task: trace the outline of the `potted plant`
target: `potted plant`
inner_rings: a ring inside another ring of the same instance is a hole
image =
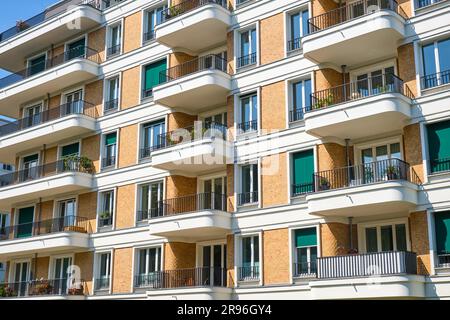
[[[35,287],[34,294],[39,295],[47,295],[52,293],[53,287],[48,281],[40,281]]]
[[[29,25],[26,22],[22,20],[18,20],[16,23],[16,27],[19,32],[27,29],[28,27],[29,29]]]
[[[0,297],[10,297],[14,296],[14,292],[13,289],[7,286],[1,286],[0,289]]]
[[[79,288],[73,287],[69,288],[68,291],[68,295],[83,295],[84,291],[84,288],[82,284],[81,283]]]
[[[327,178],[321,177],[320,176],[319,186],[319,190],[329,190],[330,188],[330,184]]]
[[[110,220],[111,214],[111,212],[107,211],[102,211],[104,212],[99,213],[99,218],[101,219],[100,223],[100,227],[109,225],[110,223],[109,218]]]
[[[85,156],[81,156],[79,159],[80,163],[80,167],[86,171],[86,172],[91,173],[92,173],[94,168],[93,161]]]
[[[386,168],[386,174],[388,178],[388,180],[394,180],[398,179],[397,167],[391,165]]]
[[[334,104],[334,96],[330,93],[327,97],[320,99],[315,103],[314,108],[315,109],[319,109],[325,107],[327,107],[333,104]]]

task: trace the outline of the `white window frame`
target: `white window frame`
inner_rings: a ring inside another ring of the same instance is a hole
[[[381,146],[385,146],[385,144],[388,148],[388,153],[390,156],[390,145],[392,144],[399,143],[400,145],[400,160],[404,160],[403,144],[403,140],[401,136],[397,136],[389,138],[376,140],[370,142],[360,143],[354,145],[354,164],[357,165],[361,165],[362,163],[361,158],[361,154],[362,150],[372,148],[373,155],[375,156],[376,155],[375,148]]]
[[[112,168],[117,169],[118,167],[119,146],[119,130],[114,130],[109,132],[105,132],[101,137],[101,144],[100,155],[101,163],[100,167],[101,167],[100,171],[102,171],[107,170]],[[116,133],[116,140],[115,155],[114,153],[115,158],[115,162],[114,166],[104,167],[103,164],[103,159],[106,153],[106,136],[112,133]]]
[[[109,113],[105,110],[106,103],[110,102],[109,98],[110,94],[111,86],[111,80],[116,79],[117,79],[117,108],[116,112],[120,110],[121,100],[121,90],[122,80],[121,73],[108,77],[104,79],[104,86],[107,90],[104,90],[103,103],[103,115],[107,115],[113,113],[114,113],[114,111]]]
[[[256,130],[249,130],[245,132],[241,132],[240,135],[244,135],[253,134],[259,132],[260,124],[259,118],[260,108],[260,96],[259,91],[253,91],[255,92],[251,92],[244,94],[238,96],[238,106],[239,106],[236,111],[238,115],[236,119],[238,119],[239,120],[238,125],[244,123],[242,117],[242,107],[243,99],[248,98],[249,98],[250,107],[250,111],[253,107],[253,101],[252,96],[256,96],[257,103],[256,110],[256,119],[253,119],[253,115],[252,112],[248,113],[250,114],[249,120],[245,122],[250,122],[256,120],[257,124],[257,126]]]
[[[94,259],[94,271],[93,282],[94,286],[93,287],[94,291],[107,291],[111,294],[112,282],[113,269],[114,257],[113,250],[107,250],[105,251],[101,251],[95,252]],[[109,274],[109,288],[107,289],[100,289],[96,290],[95,287],[95,281],[96,279],[100,279],[101,257],[104,254],[109,254],[109,258],[107,266],[107,270]]]
[[[234,69],[238,71],[260,65],[260,61],[259,54],[260,50],[259,39],[259,23],[255,23],[238,30],[234,31],[235,47],[234,51],[235,59],[235,67]],[[250,32],[249,33],[250,53],[252,50],[252,45],[251,47],[252,42],[251,33],[250,31],[255,29],[256,37],[256,63],[252,64],[248,64],[240,67],[238,67],[238,59],[243,56],[241,50],[241,35],[246,32]]]
[[[122,54],[123,44],[123,24],[121,19],[120,21],[113,23],[108,26],[107,27],[106,48],[105,53],[106,51],[106,58],[108,59],[116,57]],[[119,43],[119,51],[113,54],[109,54],[109,49],[111,48],[113,40],[112,37],[113,33],[113,29],[115,28],[118,27],[119,37],[118,41]]]
[[[304,6],[301,6],[287,12],[286,11],[285,17],[286,21],[285,26],[286,24],[285,41],[285,51],[286,55],[291,54],[297,51],[302,49],[302,44],[300,40],[300,45],[299,49],[289,50],[288,41],[292,40],[292,33],[291,35],[292,27],[292,21],[291,17],[296,14],[300,14],[300,39],[301,39],[305,36],[307,36],[303,34],[303,24],[302,13],[305,11],[309,12],[308,13],[308,17],[311,18],[311,12],[308,5]]]
[[[115,188],[111,189],[99,190],[98,194],[97,203],[97,212],[96,217],[97,221],[96,226],[97,224],[97,231],[101,230],[106,228],[107,230],[109,228],[114,229],[115,225],[115,216],[117,200],[117,190],[118,189]],[[110,226],[100,227],[99,224],[100,215],[103,211],[104,205],[104,194],[108,192],[112,192],[113,196],[112,203],[112,209],[111,216],[112,220]]]
[[[239,207],[242,207],[250,205],[254,205],[260,203],[260,192],[261,188],[260,179],[260,169],[259,162],[250,162],[252,163],[248,163],[239,165],[239,187],[238,189],[240,194],[244,193],[243,188],[243,167],[255,165],[257,167],[258,175],[257,180],[258,178],[258,190],[254,190],[254,183],[253,170],[250,170],[250,191],[249,192],[253,193],[257,191],[258,193],[258,201],[256,201],[244,204]]]
[[[144,36],[146,32],[149,28],[149,22],[150,22],[148,18],[149,13],[152,13],[156,17],[158,9],[162,8],[163,11],[167,9],[167,3],[166,3],[162,5],[160,4],[155,6],[155,5],[146,8],[142,10],[142,17],[143,15],[142,22],[142,35],[141,46],[150,43],[155,42],[156,40],[155,36],[151,39],[150,40],[146,40]],[[154,31],[157,25],[156,24],[153,26]],[[155,18],[155,23],[156,23],[156,19]]]
[[[142,210],[143,193],[142,189],[144,186],[150,186],[154,184],[158,184],[158,199],[160,195],[162,192],[162,198],[157,200],[159,201],[163,201],[165,197],[165,184],[163,179],[159,180],[157,180],[145,182],[138,185],[137,186],[138,191],[137,193],[137,197],[138,201],[136,205],[137,208],[136,213],[136,218],[135,216],[136,224],[138,225],[146,222],[148,220],[138,220],[137,212]],[[148,204],[147,203],[148,208],[151,208],[151,188],[149,187],[149,191]]]
[[[234,240],[238,245],[235,245],[234,255],[235,257],[235,275],[238,275],[238,267],[242,267],[243,261],[242,262],[243,247],[243,243],[242,239],[247,237],[258,236],[259,242],[259,285],[262,285],[263,273],[263,263],[264,265],[263,256],[263,242],[262,235],[263,237],[262,231],[258,231],[254,232],[248,232],[235,235]],[[245,281],[236,281],[235,286],[237,287],[239,284],[239,282],[247,282]],[[254,252],[252,252],[252,258],[254,261],[254,255],[253,257]]]

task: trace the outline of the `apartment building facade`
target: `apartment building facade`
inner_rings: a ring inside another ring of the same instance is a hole
[[[4,278],[0,291],[1,299],[365,299],[369,298],[444,299],[450,297],[450,73],[450,2],[433,0],[370,0],[352,1],[316,0],[70,0],[61,2],[3,32],[0,38],[0,67],[12,72],[0,81],[0,114],[17,120],[0,127],[0,162],[13,164],[15,171],[0,176],[0,221],[0,272]]]

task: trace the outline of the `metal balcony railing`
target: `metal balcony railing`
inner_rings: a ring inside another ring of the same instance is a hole
[[[45,177],[68,172],[94,173],[95,169],[92,160],[82,157],[68,157],[54,162],[17,171],[1,175],[0,176],[0,188],[7,186],[26,182],[39,179]]]
[[[100,62],[100,57],[98,52],[88,47],[83,46],[79,46],[67,51],[62,54],[58,55],[42,61],[20,71],[11,74],[0,79],[0,88],[4,88],[11,85],[33,76],[37,75],[47,70],[51,69],[55,67],[63,64],[74,59],[83,59],[98,63]]]
[[[67,216],[33,222],[14,225],[4,227],[0,227],[0,241],[20,238],[24,238],[55,233],[72,231],[71,232],[87,233],[91,232],[90,224],[90,220],[84,217],[76,216]]]
[[[297,50],[301,48],[301,38],[293,38],[295,39],[288,40],[287,45],[287,51],[289,52]]]
[[[255,190],[257,191],[238,193],[238,205],[241,206],[247,204],[259,203],[258,202],[258,190]]]
[[[9,298],[43,296],[55,296],[78,295],[88,295],[87,288],[85,281],[81,280],[79,284],[75,285],[71,285],[69,278],[62,278],[58,279],[32,280],[28,281],[7,283],[0,283],[0,298]]]
[[[313,192],[314,188],[314,183],[312,182],[308,183],[296,184],[292,184],[291,189],[292,187],[292,196],[297,196],[307,194]]]
[[[418,0],[417,3],[417,8],[421,8],[432,5],[433,4],[438,3],[446,0]]]
[[[212,210],[227,211],[227,204],[226,195],[218,193],[206,192],[204,193],[194,194],[160,201],[156,202],[154,208],[139,210],[137,214],[139,221],[185,213],[202,211],[205,210]]]
[[[72,115],[84,115],[93,118],[98,118],[98,113],[96,107],[92,104],[82,100],[62,104],[58,107],[49,109],[36,114],[32,116],[23,118],[0,126],[0,137],[2,137],[10,134],[28,129],[54,120],[63,118]]]
[[[388,181],[400,181],[398,180],[408,181],[415,184],[420,185],[421,181],[413,169],[408,163],[395,158],[340,168],[313,173],[313,192],[317,192],[336,189],[366,185]]]
[[[311,96],[311,106],[302,110],[296,110],[296,112],[308,112],[332,106],[339,104],[358,100],[377,95],[388,93],[399,93],[413,100],[414,96],[407,85],[404,84],[403,80],[392,74],[385,74],[377,76],[373,76],[360,80],[348,83],[327,89],[315,92]]]
[[[117,111],[118,111],[119,99],[112,99],[114,100],[110,100],[104,103],[104,112],[105,116],[107,114],[113,113]]]
[[[220,6],[226,9],[227,7],[227,0],[187,0],[172,6],[166,9],[162,13],[162,20],[158,23],[161,24],[174,18],[196,9],[203,6],[211,4],[215,4]]]
[[[112,57],[117,55],[120,54],[121,49],[121,45],[119,42],[119,44],[112,46],[107,49],[107,57]]]
[[[256,64],[257,60],[257,57],[256,52],[250,54],[242,56],[237,58],[237,68],[241,68],[247,66]]]
[[[310,33],[313,33],[330,28],[337,25],[377,12],[381,10],[386,10],[394,12],[398,14],[405,19],[409,19],[404,11],[395,0],[363,0],[361,1],[357,1],[352,3],[327,12],[323,14],[313,17],[308,20]]]
[[[101,276],[103,277],[95,278],[94,281],[94,290],[108,290],[110,287],[110,276]]]
[[[109,217],[102,218],[100,217],[99,216],[98,221],[99,227],[101,228],[109,226],[112,226],[112,215],[111,212]]]
[[[446,70],[441,72],[427,75],[421,77],[421,85],[422,89],[428,89],[443,85],[450,84],[450,70]]]
[[[443,267],[447,268],[450,267],[450,254],[448,253],[439,253],[437,254],[438,260],[438,265],[439,267]]]
[[[253,120],[251,121],[243,122],[238,124],[237,127],[238,131],[242,132],[243,133],[252,131],[256,131],[258,128],[258,124],[257,120]]]
[[[400,251],[393,251],[389,252],[384,252],[361,254],[326,257],[317,258],[317,278],[321,279],[338,278],[347,278],[405,274],[417,274],[417,258],[416,253]]]
[[[102,168],[106,168],[110,167],[115,166],[116,162],[116,157],[114,156],[107,156],[109,157],[104,157],[102,160]]]
[[[246,266],[244,267],[238,267],[238,281],[259,281],[260,277],[260,267],[258,266]]]
[[[226,72],[227,68],[227,61],[221,57],[216,55],[207,55],[189,61],[168,69],[160,73],[160,83],[165,83],[171,81],[199,72],[207,70],[216,70]]]
[[[436,159],[430,160],[430,169],[431,173],[436,173],[441,172],[450,171],[450,158],[443,158],[441,159]]]
[[[173,270],[158,271],[148,274],[139,275],[135,277],[135,287],[147,287],[153,289],[166,289],[177,288],[200,287],[226,287],[227,283],[227,272],[226,268],[216,267],[199,267],[195,268]]]
[[[294,263],[293,266],[293,276],[296,278],[309,278],[313,277],[315,278],[317,274],[317,263],[316,261],[312,261],[310,262]]]

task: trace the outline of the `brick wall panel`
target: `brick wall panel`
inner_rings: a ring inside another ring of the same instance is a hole
[[[275,83],[262,87],[261,92],[261,128],[266,130],[281,129],[286,129],[286,111],[285,88],[285,84],[284,80],[279,82]]]
[[[262,200],[263,207],[268,207],[277,205],[288,204],[288,193],[286,159],[286,153],[281,153],[262,158],[261,166]]]
[[[263,245],[264,249],[263,253],[264,269],[263,271],[264,275],[264,285],[289,283],[290,279],[289,268],[290,264],[289,253],[289,233],[288,229],[278,229],[276,230],[264,231],[263,238]]]
[[[118,187],[117,192],[117,203],[115,223],[116,223],[116,229],[120,229],[133,227],[135,224],[135,199],[136,187],[133,183],[129,185],[123,186]]]
[[[113,288],[112,290],[114,294],[125,293],[130,293],[132,284],[132,262],[133,248],[122,248],[114,250],[114,257],[113,280]]]
[[[260,44],[261,64],[265,64],[277,61],[283,59],[285,54],[285,46],[283,34],[284,34],[284,13],[280,13],[260,21]]]
[[[139,125],[137,124],[124,127],[120,128],[119,148],[118,157],[118,164],[119,168],[127,167],[136,164],[137,158],[137,146],[136,146],[138,139],[138,129]]]

